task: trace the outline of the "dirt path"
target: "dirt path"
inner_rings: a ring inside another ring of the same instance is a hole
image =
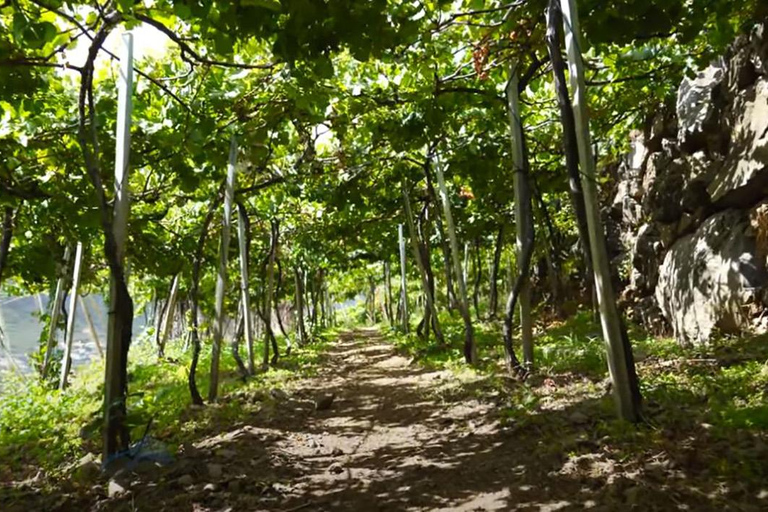
[[[375,330],[361,330],[343,335],[326,355],[317,377],[300,382],[295,391],[279,398],[270,414],[260,413],[218,435],[201,441],[181,455],[174,468],[158,482],[138,480],[130,483],[130,495],[101,501],[95,508],[102,510],[188,510],[201,511],[278,510],[348,511],[401,510],[509,510],[517,507],[556,510],[568,502],[533,499],[542,491],[548,496],[551,490],[540,488],[542,469],[510,456],[502,447],[515,445],[514,451],[525,451],[499,425],[490,405],[471,400],[446,404],[432,393],[449,377],[449,373],[423,371],[401,356]],[[334,393],[335,399],[328,410],[316,411],[316,398]]]
[[[584,405],[548,411],[542,426],[502,426],[495,403],[464,398],[443,399],[441,392],[454,379],[449,372],[425,371],[401,356],[375,330],[361,330],[343,335],[325,355],[316,377],[300,381],[291,393],[277,395],[270,406],[226,424],[218,434],[200,439],[194,446],[184,447],[172,467],[131,473],[122,496],[83,501],[64,498],[49,510],[226,511],[339,511],[542,510],[715,510],[711,499],[661,454],[629,462],[590,435],[591,429],[582,412]],[[316,398],[334,393],[334,401],[326,410],[316,410]],[[760,510],[744,502],[734,510]]]

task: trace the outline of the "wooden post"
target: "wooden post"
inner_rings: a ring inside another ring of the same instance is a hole
[[[70,246],[66,246],[64,254],[63,265],[62,271],[57,280],[56,289],[54,299],[51,304],[51,309],[48,334],[43,364],[41,372],[43,379],[45,379],[50,362],[51,357],[56,343],[56,332],[65,292],[64,287],[71,250]]]
[[[248,358],[248,371],[252,376],[255,372],[254,361],[254,347],[251,320],[251,314],[249,288],[249,273],[247,255],[247,238],[246,227],[247,221],[243,212],[239,207],[238,212],[238,235],[241,277],[241,292],[242,298],[244,334],[246,342]]]
[[[459,286],[459,307],[465,326],[465,342],[464,353],[466,362],[474,365],[477,361],[477,356],[472,323],[469,308],[465,277],[462,268],[453,218],[441,163],[436,157],[435,159],[435,167],[437,175],[440,195],[444,211],[451,248],[452,257],[454,269]]]
[[[517,73],[513,70],[513,74],[507,85],[506,95],[507,95],[513,163],[514,168],[513,183],[515,194],[516,248],[517,261],[521,263],[524,240],[531,234],[524,231],[528,229],[528,223],[524,217],[527,211],[524,207],[524,201],[530,202],[530,196],[523,193],[523,185],[524,159],[524,152],[522,136],[522,127],[520,114]],[[518,300],[519,305],[521,341],[524,363],[529,370],[533,364],[533,347],[531,305],[531,291],[529,282],[526,278],[520,291]],[[524,271],[518,264],[518,276]]]
[[[180,274],[175,275],[171,286],[171,290],[165,310],[165,314],[161,324],[160,335],[158,347],[158,353],[159,357],[163,357],[164,355],[165,346],[170,336],[174,321],[174,316],[180,279]]]
[[[68,384],[68,376],[71,366],[71,354],[78,300],[78,290],[80,281],[82,260],[82,243],[78,241],[76,251],[70,299],[69,314],[66,333],[65,348],[61,366],[61,372],[59,385],[59,389],[62,390],[66,388]]]
[[[225,320],[224,302],[227,283],[227,267],[230,238],[232,206],[234,199],[234,187],[238,147],[236,137],[232,134],[231,141],[225,191],[224,210],[223,214],[219,266],[215,294],[215,313],[213,337],[210,382],[208,398],[211,403],[217,399],[219,374],[219,365],[221,346],[224,334]]]
[[[579,39],[579,27],[576,0],[561,0],[570,78],[573,100],[572,104],[576,127],[576,132],[581,170],[581,179],[585,202],[596,291],[603,333],[606,344],[608,364],[613,384],[613,391],[619,415],[623,419],[634,422],[640,419],[640,396],[632,352],[617,309],[610,274],[610,268],[600,214],[597,194],[595,162],[593,158],[586,101],[584,72]]]
[[[84,315],[87,322],[90,333],[99,353],[101,359],[104,359],[104,354],[100,339],[94,325],[92,316],[88,304],[87,299],[84,295],[81,299]]]
[[[401,271],[401,287],[400,294],[401,296],[402,326],[403,331],[406,335],[409,331],[409,323],[408,306],[407,289],[406,266],[406,256],[404,236],[404,227],[401,223],[398,227],[399,244]]]
[[[407,188],[403,185],[403,193],[406,221],[408,225],[409,234],[412,248],[420,273],[423,288],[428,308],[431,313],[435,334],[439,345],[444,344],[444,339],[439,320],[433,296],[429,286],[429,281],[426,269],[422,259],[418,241],[408,194]],[[424,332],[427,334],[432,326],[424,325]]]

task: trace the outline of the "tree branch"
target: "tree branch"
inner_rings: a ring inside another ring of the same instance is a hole
[[[235,195],[240,195],[253,192],[270,186],[274,184],[281,183],[285,181],[285,176],[274,176],[254,185],[237,189],[235,191]]]
[[[659,72],[667,69],[677,67],[673,64],[666,64],[642,74],[619,78],[611,80],[594,80],[586,81],[586,85],[591,86],[601,86],[627,82],[631,81],[640,80],[651,78]]]
[[[156,79],[134,66],[134,71],[140,76],[145,78],[162,90],[174,100],[188,112],[190,113],[194,113],[189,105],[188,105],[165,85]],[[113,59],[119,62],[120,58],[112,52],[102,47],[101,50],[108,54]]]
[[[182,51],[182,58],[186,53],[199,63],[208,65],[241,69],[270,69],[274,67],[275,63],[261,64],[243,64],[224,61],[213,60],[202,56],[192,48],[180,37],[174,32],[162,23],[145,15],[139,14],[135,14],[136,19],[154,27],[163,33],[180,47]]]

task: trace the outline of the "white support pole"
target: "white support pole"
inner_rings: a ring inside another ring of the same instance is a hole
[[[238,209],[238,235],[240,260],[242,305],[243,311],[244,333],[246,343],[248,359],[247,365],[249,373],[253,375],[255,372],[254,362],[255,356],[251,320],[251,313],[249,287],[249,271],[247,257],[247,250],[246,243],[247,239],[246,226],[246,220],[240,209]]]
[[[121,261],[124,257],[124,248],[130,205],[129,172],[130,136],[132,109],[133,70],[133,35],[129,31],[122,35],[124,45],[118,80],[118,98],[116,132],[115,177],[114,231],[118,254]]]
[[[45,314],[45,307],[44,309],[41,293],[37,293],[35,294],[37,305],[38,305],[38,309],[41,316]]]
[[[180,279],[180,275],[178,274],[174,276],[174,277],[164,316],[162,320],[161,329],[161,333],[159,341],[159,350],[161,354],[164,354],[164,348],[170,336],[174,321],[174,317]]]
[[[58,278],[54,298],[51,304],[51,310],[49,322],[49,329],[47,338],[46,349],[41,373],[43,378],[46,377],[53,351],[56,344],[56,333],[60,314],[65,292],[64,288],[68,264],[71,253],[71,248],[67,246],[64,253],[63,268],[61,273]]]
[[[592,151],[585,91],[585,81],[579,35],[579,27],[576,0],[561,0],[566,45],[573,102],[572,106],[574,114],[581,172],[581,178],[586,210],[595,283],[603,333],[606,343],[608,365],[613,384],[613,391],[619,415],[623,419],[633,422],[639,420],[639,392],[636,387],[636,379],[633,380],[634,364],[630,347],[625,347],[620,316],[616,306],[615,297],[610,276],[610,268],[602,223],[600,218],[596,182],[596,171]]]
[[[71,366],[71,355],[78,301],[78,292],[81,274],[82,256],[82,243],[78,241],[76,251],[70,299],[69,314],[66,333],[65,350],[62,361],[59,388],[61,390],[65,389],[68,384],[68,376]]]
[[[122,35],[122,47],[117,84],[118,91],[115,158],[115,196],[113,226],[113,232],[119,263],[125,268],[124,260],[127,225],[130,207],[129,172],[130,135],[132,108],[133,74],[133,36],[129,31]],[[122,331],[123,327],[116,317],[115,309],[118,293],[118,284],[111,275],[110,280],[105,367],[104,414],[104,457],[112,454],[115,449],[115,422],[116,412],[125,398],[125,383],[122,371],[123,361]],[[127,268],[124,276],[127,280]]]
[[[524,201],[530,202],[530,197],[524,199],[523,192],[524,152],[518,89],[518,77],[516,72],[513,68],[513,74],[507,85],[506,96],[507,96],[513,164],[514,168],[513,183],[515,194],[516,246],[516,258],[518,262],[518,276],[524,271],[519,264],[522,260],[522,253],[524,240],[528,234],[523,231],[528,229],[524,217],[526,211],[523,207]],[[521,342],[524,362],[529,369],[533,366],[533,342],[531,310],[531,293],[530,284],[527,279],[522,288],[518,297],[519,305]]]
[[[213,337],[211,368],[211,375],[208,398],[212,402],[216,400],[218,394],[219,364],[221,345],[224,334],[225,321],[224,302],[227,283],[227,267],[230,238],[232,210],[232,206],[234,199],[234,186],[236,170],[238,146],[236,138],[233,134],[231,139],[225,191],[224,211],[223,213],[219,267],[215,293],[215,319]]]
[[[401,269],[401,300],[402,322],[402,326],[403,332],[407,334],[409,330],[408,300],[407,293],[406,261],[406,255],[404,235],[404,228],[403,224],[399,224],[398,228],[399,246]]]
[[[90,296],[86,298],[84,295],[81,299],[84,315],[87,322],[90,333],[99,353],[101,359],[104,359],[104,354],[103,350],[98,333],[95,327],[90,309],[88,304],[88,300]]]
[[[465,284],[469,281],[469,273],[470,257],[469,259],[470,254],[469,243],[465,241],[463,251],[463,277]]]

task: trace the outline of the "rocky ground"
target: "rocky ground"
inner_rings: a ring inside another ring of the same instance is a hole
[[[64,481],[43,485],[35,480],[5,484],[0,509],[8,512],[38,510],[148,511],[375,510],[433,511],[442,510],[620,510],[765,510],[768,505],[768,486],[718,478],[704,452],[713,449],[705,426],[694,432],[657,429],[659,438],[652,448],[629,456],[595,427],[609,413],[600,410],[594,398],[577,398],[566,379],[546,378],[535,384],[542,395],[551,395],[539,409],[540,421],[519,424],[506,418],[500,393],[447,392],[457,379],[450,371],[427,371],[401,355],[373,329],[346,334],[327,353],[318,376],[302,381],[290,393],[273,392],[271,397],[239,395],[224,398],[265,404],[246,417],[234,418],[231,424],[217,426],[193,443],[182,447],[172,463],[161,468],[147,462],[120,472],[111,479],[82,470]],[[767,453],[760,439],[749,438],[746,447],[720,447],[747,450],[758,459]]]

